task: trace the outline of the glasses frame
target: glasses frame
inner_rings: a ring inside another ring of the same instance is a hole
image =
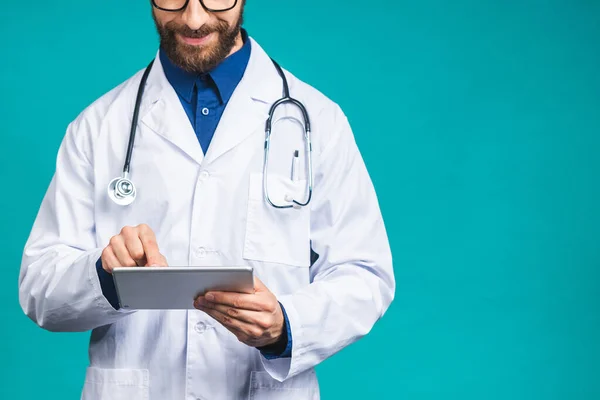
[[[236,7],[238,0],[234,0],[234,2],[232,6],[228,8],[224,9],[213,9],[209,8],[204,4],[204,0],[198,0],[201,4],[204,9],[208,12],[216,13],[217,12],[223,12],[228,11]],[[167,9],[160,7],[156,4],[156,0],[152,0],[152,3],[154,7],[160,10],[170,12],[179,12],[187,8],[188,5],[190,0],[185,0],[184,4],[181,8],[177,9]]]

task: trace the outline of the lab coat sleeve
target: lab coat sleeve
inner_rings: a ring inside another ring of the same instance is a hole
[[[103,249],[97,247],[95,235],[93,165],[90,160],[92,151],[89,125],[82,116],[70,124],[58,152],[56,170],[45,195],[24,249],[19,278],[19,302],[25,314],[41,327],[50,331],[85,331],[111,323],[131,312],[114,309],[103,295],[96,269],[96,263]]]
[[[393,300],[395,289],[391,252],[386,231],[373,185],[356,144],[348,120],[337,106],[334,124],[334,134],[321,154],[316,165],[313,200],[311,204],[311,232],[312,250],[320,256],[310,269],[310,284],[294,293],[278,298],[286,309],[293,338],[292,357],[270,360],[260,357],[265,369],[274,379],[282,381],[313,367],[368,333],[377,320],[381,318]]]

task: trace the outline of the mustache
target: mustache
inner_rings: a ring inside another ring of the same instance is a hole
[[[194,38],[201,38],[211,33],[226,33],[228,29],[227,23],[216,25],[217,26],[211,25],[213,26],[204,25],[198,29],[195,30],[191,29],[186,25],[177,25],[170,23],[165,25],[166,30],[170,32],[172,35],[179,34],[185,37]]]

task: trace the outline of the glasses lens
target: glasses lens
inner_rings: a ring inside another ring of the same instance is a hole
[[[169,10],[179,10],[185,6],[186,0],[154,0],[155,6],[162,9]]]
[[[216,11],[227,10],[231,8],[236,4],[236,0],[203,0],[202,2],[206,8],[212,11]],[[167,10],[181,10],[185,6],[186,0],[154,0],[155,5],[159,8]],[[190,0],[193,1],[198,1],[196,0]]]
[[[214,11],[225,10],[229,9],[233,7],[236,1],[237,0],[203,0],[204,5],[206,8]]]

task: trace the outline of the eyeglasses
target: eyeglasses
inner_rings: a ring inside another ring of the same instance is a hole
[[[236,5],[238,0],[199,0],[205,10],[209,12],[220,12],[227,11],[233,9]],[[190,0],[152,0],[153,6],[161,10],[166,11],[176,12],[184,10],[187,6]]]

